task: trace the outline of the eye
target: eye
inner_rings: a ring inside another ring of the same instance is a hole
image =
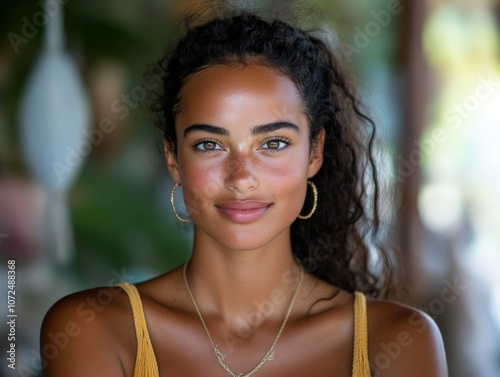
[[[193,147],[197,150],[205,152],[207,151],[222,150],[223,148],[216,142],[212,140],[202,140],[204,141],[197,142]]]
[[[281,150],[287,147],[291,144],[289,140],[287,139],[275,138],[267,140],[262,147],[263,149],[267,149],[275,151]]]

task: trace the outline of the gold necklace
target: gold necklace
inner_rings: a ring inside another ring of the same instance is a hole
[[[275,352],[274,349],[277,342],[287,322],[295,302],[303,280],[304,274],[304,270],[302,266],[300,266],[301,273],[299,282],[281,327],[275,339],[270,348],[258,365],[249,372],[236,374],[224,363],[225,356],[218,348],[215,344],[211,336],[207,326],[192,293],[187,280],[186,271],[188,262],[184,263],[183,272],[184,283],[202,324],[210,341],[217,359],[222,367],[230,377],[249,377],[260,369],[266,362],[274,359]]]

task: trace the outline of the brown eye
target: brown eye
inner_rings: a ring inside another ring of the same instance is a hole
[[[219,150],[223,149],[214,141],[207,140],[199,142],[195,145],[194,144],[194,148],[201,151],[212,151]]]
[[[263,144],[262,148],[274,151],[278,151],[282,150],[286,148],[290,145],[290,142],[287,140],[276,139],[272,139],[267,141]]]
[[[214,150],[216,148],[216,144],[213,142],[204,142],[203,145],[205,150]]]
[[[275,141],[270,141],[266,143],[268,149],[279,149],[280,145],[280,141],[279,141],[273,140]]]

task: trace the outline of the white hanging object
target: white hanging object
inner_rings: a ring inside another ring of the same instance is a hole
[[[36,179],[49,194],[47,232],[48,250],[58,262],[65,263],[71,258],[72,247],[70,225],[66,200],[66,195],[82,166],[86,156],[90,153],[91,146],[86,137],[90,126],[90,110],[87,97],[75,62],[63,49],[63,9],[57,1],[46,0],[45,5],[46,29],[43,49],[28,79],[22,96],[19,115],[22,147],[27,166]]]

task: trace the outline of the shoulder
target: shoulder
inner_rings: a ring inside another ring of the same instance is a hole
[[[443,341],[439,330],[435,322],[425,313],[417,309],[396,302],[367,298],[369,359],[372,372],[375,376],[387,377],[404,375],[408,377],[424,375],[430,377],[436,377],[447,376],[447,371]]]
[[[121,287],[100,287],[71,294],[58,300],[48,311],[43,322],[43,326],[55,325],[60,326],[64,323],[69,327],[78,325],[80,329],[102,326],[104,330],[111,323],[119,317],[123,317],[124,311],[131,313],[130,302],[127,295]]]
[[[127,376],[123,371],[126,364],[132,362],[135,355],[136,342],[131,307],[126,293],[120,287],[102,287],[75,293],[61,299],[50,308],[43,320],[40,337],[41,343],[40,347],[44,376],[54,377],[71,375],[75,376],[104,375]]]

